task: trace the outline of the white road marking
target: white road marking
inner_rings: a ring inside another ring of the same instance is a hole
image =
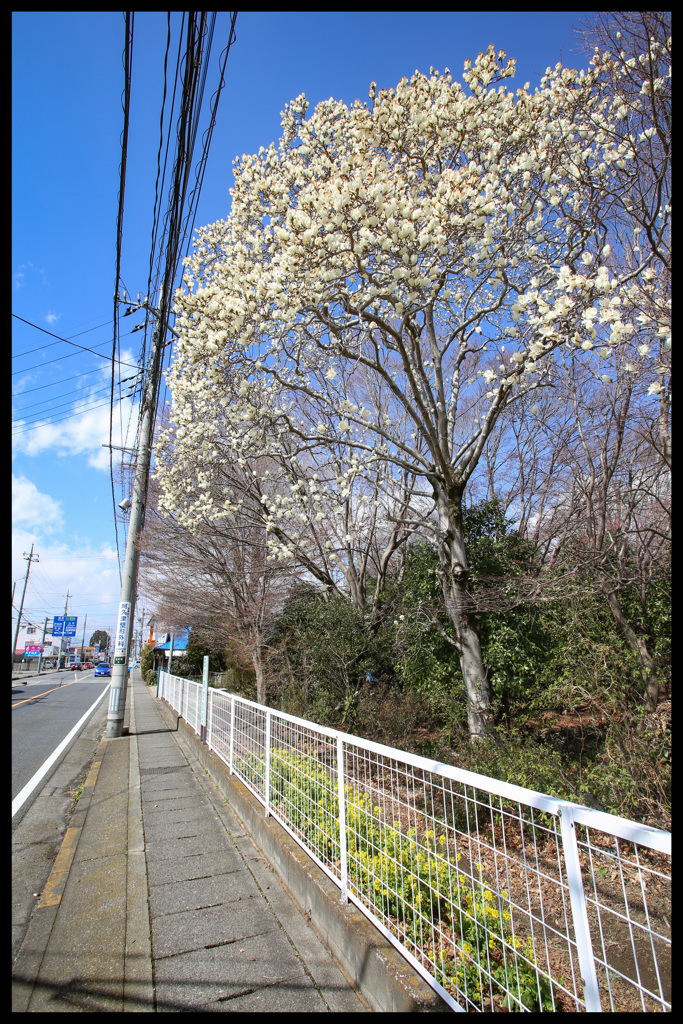
[[[89,709],[76,724],[55,750],[14,799],[12,803],[12,818],[17,813],[68,744],[81,727],[85,723],[107,692],[111,685],[110,683]]]

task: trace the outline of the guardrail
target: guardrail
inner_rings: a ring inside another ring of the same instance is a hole
[[[312,723],[228,693],[161,672],[158,693],[173,707],[338,886],[343,900],[351,900],[395,946],[454,1010],[478,1011],[513,1010],[532,1011],[671,1010],[671,837],[669,833]]]

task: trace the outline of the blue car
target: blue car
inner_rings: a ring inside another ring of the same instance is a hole
[[[111,676],[111,669],[109,664],[105,663],[101,663],[96,666],[94,676]]]

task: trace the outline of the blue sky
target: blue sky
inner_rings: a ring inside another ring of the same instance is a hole
[[[109,393],[122,113],[124,22],[123,13],[21,12],[12,17],[12,155],[13,159],[12,310],[17,317],[101,353],[101,357],[68,345],[13,317],[13,541],[12,572],[18,606],[31,543],[41,558],[29,577],[24,613],[32,623],[63,612],[68,591],[70,614],[79,615],[79,632],[87,614],[87,629],[114,629],[120,591],[117,537],[122,565],[125,548],[125,519],[115,522],[109,461]],[[195,224],[204,225],[228,215],[233,159],[278,139],[284,104],[304,91],[312,107],[322,99],[366,100],[371,80],[380,88],[395,86],[402,76],[433,68],[461,77],[464,62],[492,43],[518,62],[513,89],[529,81],[533,89],[549,64],[584,65],[574,33],[585,12],[239,13]],[[148,277],[167,25],[164,13],[135,13],[130,128],[120,277],[131,295],[145,290]],[[218,78],[218,59],[228,39],[229,13],[218,12],[206,84],[201,135]],[[129,333],[141,315],[121,319],[120,378],[135,375],[143,332]],[[126,398],[115,406],[113,445],[126,446],[128,422],[135,425],[137,408]],[[173,14],[170,65],[171,82],[182,15]],[[128,491],[117,477],[114,487],[117,503]]]

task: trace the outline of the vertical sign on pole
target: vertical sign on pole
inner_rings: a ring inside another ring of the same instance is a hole
[[[208,694],[209,655],[205,655],[203,659],[202,699],[201,712],[201,738],[202,742],[206,742],[206,714]]]
[[[121,601],[119,607],[118,622],[114,645],[114,654],[113,665],[125,666],[126,661],[131,602],[127,601]],[[117,679],[112,673],[112,683],[110,693],[109,716],[122,720],[124,710],[121,706],[121,698],[125,673],[125,667],[123,667],[123,675],[119,674]],[[119,730],[118,735],[122,735]]]

